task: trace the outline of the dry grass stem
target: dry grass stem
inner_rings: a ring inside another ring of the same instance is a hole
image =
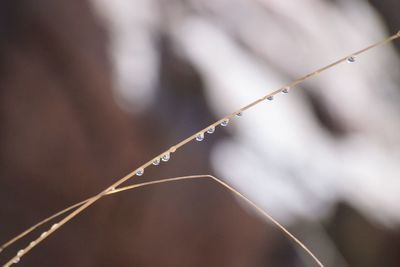
[[[214,176],[210,175],[193,175],[189,176],[186,176],[162,179],[128,186],[112,190],[107,192],[106,195],[111,195],[125,191],[135,189],[146,186],[165,183],[196,179],[211,179],[219,184],[249,204],[253,208],[269,220],[276,226],[286,235],[296,243],[304,250],[305,250],[320,267],[324,267],[320,260],[298,239],[291,233],[282,225],[270,215],[265,211],[237,190],[225,182],[218,178]],[[4,249],[42,225],[64,214],[73,209],[83,205],[91,200],[91,198],[83,201],[75,204],[63,210],[58,212],[43,220],[31,227],[1,246]],[[16,257],[21,257],[24,255],[37,244],[37,239],[34,245],[30,245],[21,251]],[[15,259],[15,257],[8,262],[3,266],[10,266]],[[59,223],[53,225],[58,225]]]
[[[217,127],[220,125],[226,126],[229,121],[236,116],[266,100],[270,100],[276,95],[282,93],[287,93],[289,89],[292,89],[303,82],[343,62],[349,61],[353,62],[355,57],[371,49],[388,43],[400,37],[400,31],[395,34],[381,41],[344,57],[328,65],[306,75],[256,100],[228,115],[190,136],[157,156],[117,181],[101,192],[94,196],[67,209],[56,214],[42,222],[30,228],[2,246],[3,249],[8,246],[40,225],[66,212],[76,208],[69,214],[34,241],[26,248],[18,252],[17,256],[12,259],[3,266],[9,266],[19,261],[21,257],[27,253],[45,239],[87,208],[103,197],[117,191],[120,192],[123,188],[118,189],[119,186],[134,177],[139,171],[141,176],[145,169],[153,164],[154,160],[160,160],[167,161],[172,153],[174,153],[180,148],[195,139],[200,134],[206,133],[208,129]],[[226,187],[240,197],[244,199],[251,205],[268,218],[284,232],[310,254],[319,265],[323,266],[320,262],[306,247],[281,225],[261,209],[252,202],[230,186],[212,176],[208,176]],[[157,182],[148,182],[141,185],[149,185]]]

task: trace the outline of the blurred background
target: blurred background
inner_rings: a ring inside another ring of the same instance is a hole
[[[113,0],[5,0],[0,2],[0,178],[0,243],[5,242],[32,224],[69,205],[96,194],[121,177],[179,141],[253,100],[299,77],[400,30],[400,1],[326,0],[282,1],[276,0]],[[345,267],[400,266],[400,81],[399,40],[357,57],[355,64],[343,64],[303,84],[288,94],[257,106],[201,142],[190,143],[173,155],[168,164],[150,168],[138,181],[197,174],[212,174],[233,185],[286,226],[328,266]],[[17,264],[21,266],[135,266],[140,267],[169,266],[252,267],[315,266],[308,256],[271,224],[214,182],[206,180],[151,186],[102,199],[36,248]],[[4,263],[39,235],[40,231],[0,253],[0,263]]]

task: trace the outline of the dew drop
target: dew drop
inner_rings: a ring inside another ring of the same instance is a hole
[[[229,123],[229,119],[227,119],[223,120],[220,124],[221,126],[226,127]]]
[[[36,243],[37,242],[33,241],[31,242],[30,242],[29,246],[32,247],[36,245]]]
[[[196,137],[196,141],[203,141],[204,139],[204,133],[199,133]]]
[[[52,225],[51,230],[53,230],[58,227],[58,223],[56,223]],[[115,189],[114,188],[114,190],[115,190]]]
[[[40,237],[42,238],[46,236],[47,235],[47,231],[45,232],[43,232]]]
[[[144,174],[144,170],[142,168],[138,170],[137,169],[136,175],[138,176],[142,176]]]
[[[215,127],[214,126],[210,126],[212,127],[208,128],[207,133],[209,134],[213,134],[215,131]]]
[[[348,63],[354,63],[356,59],[355,58],[354,56],[351,56],[346,59]]]
[[[152,164],[156,166],[160,164],[160,160],[161,159],[157,158],[153,160]]]
[[[272,101],[273,100],[273,96],[271,95],[267,97],[267,100]]]
[[[235,115],[238,117],[244,116],[243,115],[243,113],[241,112],[239,112]]]
[[[20,261],[20,257],[14,257],[12,260],[13,263],[18,263]]]
[[[24,254],[24,250],[22,249],[18,251],[17,256],[19,257],[23,255]]]
[[[167,162],[170,158],[170,153],[167,153],[163,155],[161,159],[163,162]]]
[[[282,89],[282,93],[287,94],[289,93],[289,87],[286,87]]]

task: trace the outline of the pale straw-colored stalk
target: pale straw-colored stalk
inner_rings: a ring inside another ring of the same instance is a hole
[[[65,224],[100,199],[105,196],[116,190],[120,190],[118,187],[135,176],[139,171],[142,175],[145,169],[151,166],[154,160],[159,160],[164,156],[174,153],[183,146],[196,139],[197,136],[206,133],[208,129],[217,127],[222,124],[241,114],[247,110],[267,100],[272,100],[275,95],[282,93],[286,93],[305,81],[318,75],[327,70],[347,61],[354,61],[355,57],[371,49],[388,43],[400,37],[400,31],[395,34],[381,41],[366,47],[358,51],[348,55],[328,65],[299,78],[288,84],[254,101],[226,116],[203,129],[188,137],[139,167],[114,183],[96,195],[76,205],[76,209],[69,214],[34,241],[27,247],[19,252],[19,254],[2,266],[9,266],[19,260],[23,255],[27,254],[30,250],[56,231]],[[301,246],[305,246],[288,232],[286,233],[283,227],[271,218],[270,219],[295,241]],[[306,247],[303,247],[318,263],[321,267],[322,265],[310,251]],[[4,244],[0,249],[3,249],[11,243],[7,242],[4,248]],[[255,206],[260,212],[264,213],[262,210]],[[236,194],[241,194],[235,190]],[[269,217],[269,215],[265,213],[265,216]],[[25,235],[25,231],[21,236]],[[68,211],[73,209],[72,207]],[[248,200],[250,205],[250,200]]]

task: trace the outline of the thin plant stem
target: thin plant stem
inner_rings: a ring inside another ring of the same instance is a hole
[[[256,100],[230,114],[183,140],[157,156],[117,181],[101,192],[94,196],[88,199],[80,206],[64,218],[57,224],[46,232],[43,233],[39,238],[35,240],[33,245],[28,247],[20,253],[20,256],[24,255],[34,247],[56,231],[61,227],[104,196],[109,192],[114,190],[119,186],[134,177],[139,171],[143,173],[145,169],[153,164],[154,160],[158,160],[167,154],[169,155],[176,152],[180,148],[195,139],[199,134],[203,134],[211,127],[217,127],[222,123],[235,117],[236,116],[266,100],[271,99],[276,95],[283,92],[289,88],[291,89],[311,78],[318,75],[327,70],[341,63],[345,62],[348,58],[356,56],[376,47],[389,43],[400,37],[400,31],[395,34],[381,41],[366,47],[342,58],[328,65],[306,75],[297,79],[290,83]],[[13,262],[10,263],[3,266],[10,266]],[[15,258],[15,260],[19,260],[19,258]]]
[[[193,175],[189,176],[186,176],[162,179],[128,186],[112,190],[107,192],[106,195],[111,195],[125,191],[135,189],[146,186],[186,180],[199,179],[203,178],[206,179],[211,179],[219,184],[224,188],[228,190],[243,200],[247,203],[258,212],[265,217],[270,221],[277,227],[286,235],[301,247],[320,267],[324,267],[320,260],[312,253],[310,249],[298,239],[274,218],[252,201],[237,190],[225,182],[218,178],[214,176],[210,175]],[[73,205],[41,221],[23,232],[3,245],[2,244],[2,248],[5,248],[18,240],[34,230],[38,227],[60,216],[73,209],[83,205],[91,200],[92,198],[88,199]],[[17,257],[21,257],[27,253],[33,246],[28,246]],[[9,266],[13,263],[13,259],[12,259],[3,266]]]

